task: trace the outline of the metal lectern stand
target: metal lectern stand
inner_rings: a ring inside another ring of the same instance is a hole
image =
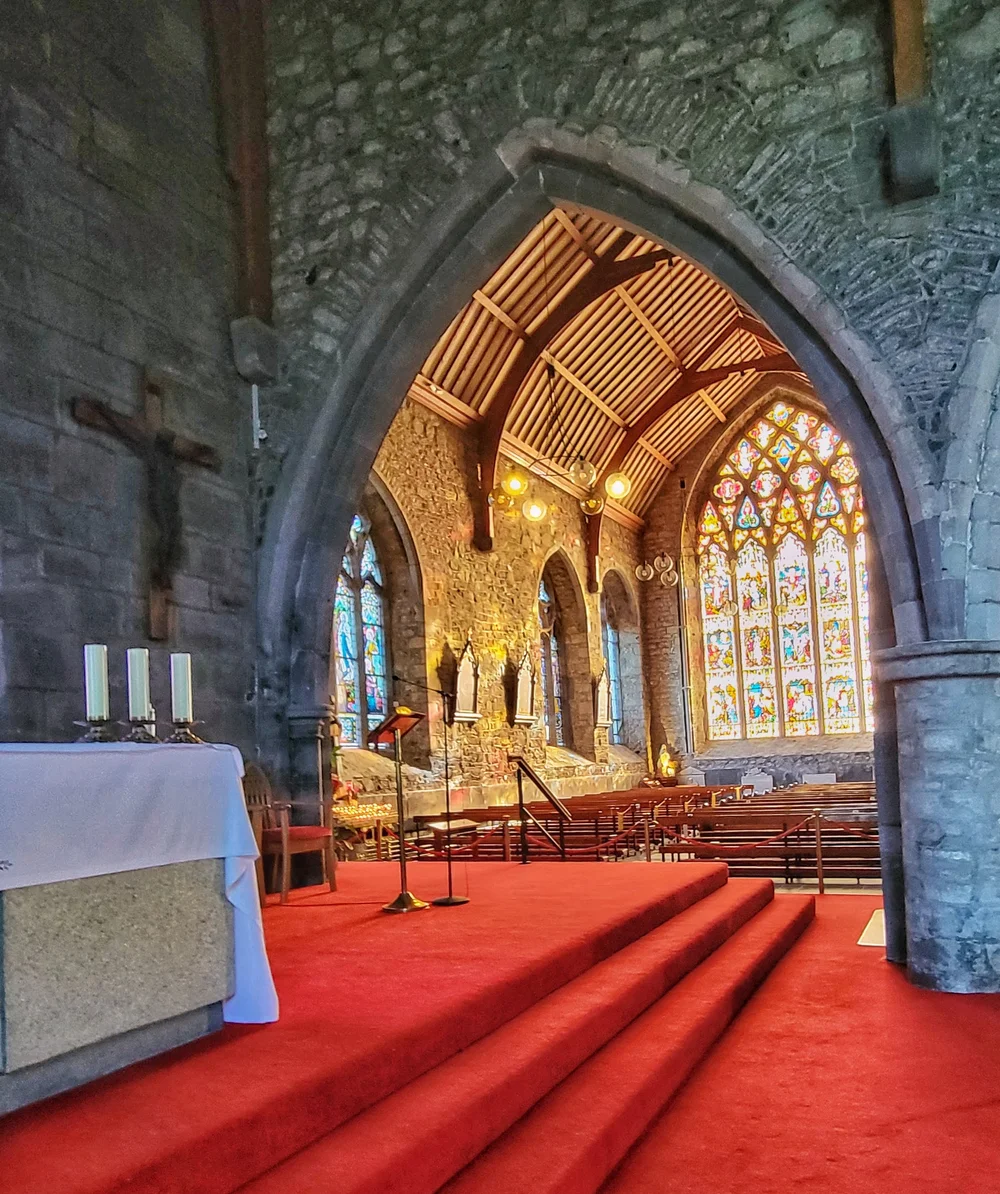
[[[368,733],[367,741],[371,746],[394,743],[396,791],[397,797],[400,882],[400,892],[392,902],[384,906],[382,910],[391,913],[404,913],[424,909],[430,906],[414,896],[407,888],[407,879],[405,847],[404,803],[401,749],[401,738],[423,720],[424,715],[399,706],[381,723]]]

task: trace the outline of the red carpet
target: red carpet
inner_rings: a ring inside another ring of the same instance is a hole
[[[917,989],[875,949],[854,946],[879,898],[827,896],[818,898],[816,923],[769,979],[604,1190],[608,1194],[769,1194],[786,1189],[831,1194],[857,1190],[872,1194],[992,1194],[1000,1188],[1000,996],[941,995]]]
[[[717,863],[651,867],[552,863],[529,866],[478,863],[458,870],[460,884],[474,899],[469,905],[392,918],[377,910],[394,892],[396,868],[390,864],[358,864],[341,868],[341,893],[297,895],[289,907],[268,907],[265,917],[269,948],[282,1007],[282,1020],[272,1027],[237,1028],[0,1120],[0,1188],[4,1194],[97,1194],[125,1190],[147,1194],[227,1194],[512,1018],[726,883],[726,867]],[[411,874],[416,894],[429,898],[444,892],[444,867],[421,863]]]

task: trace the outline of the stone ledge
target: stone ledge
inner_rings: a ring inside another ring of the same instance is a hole
[[[929,679],[991,677],[1000,677],[1000,640],[937,640],[890,648],[876,653],[875,658],[881,679],[896,683]]]

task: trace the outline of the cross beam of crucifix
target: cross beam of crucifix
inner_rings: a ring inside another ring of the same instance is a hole
[[[215,471],[221,468],[221,459],[215,448],[169,431],[163,423],[163,385],[145,374],[143,380],[143,413],[141,417],[124,415],[102,401],[85,397],[75,397],[71,403],[71,414],[78,423],[114,436],[129,447],[144,463],[147,476],[147,516],[151,531],[149,562],[148,635],[151,640],[162,641],[169,637],[169,609],[173,588],[173,578],[180,561],[182,543],[181,539],[180,488],[182,478],[178,463],[184,462]]]

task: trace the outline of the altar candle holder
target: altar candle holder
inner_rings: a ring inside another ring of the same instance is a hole
[[[202,724],[201,722],[192,720],[178,720],[173,722],[174,732],[163,741],[169,744],[203,744],[204,740],[195,735],[192,729],[193,726]]]
[[[155,724],[155,716],[150,699],[149,676],[149,653],[147,648],[130,648],[127,652],[128,711],[128,723],[130,730],[123,741],[134,743],[149,744],[159,741],[149,727]]]
[[[178,652],[170,654],[171,715],[174,732],[166,741],[173,744],[198,744],[203,741],[195,735],[191,727],[198,723],[193,716],[192,676],[191,671],[191,654]]]
[[[87,729],[85,733],[76,740],[82,743],[103,743],[117,741],[117,736],[111,728],[107,657],[107,646],[102,644],[85,644],[84,649],[84,661],[86,708],[86,720],[74,722],[76,726]]]

